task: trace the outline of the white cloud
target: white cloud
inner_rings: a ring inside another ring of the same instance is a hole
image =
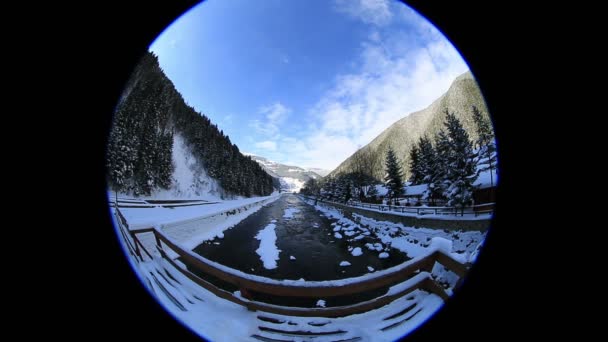
[[[340,12],[345,13],[366,23],[373,24],[380,26],[388,24],[391,20],[393,16],[389,6],[389,0],[335,0],[335,8]]]
[[[226,115],[221,119],[222,124],[225,125],[229,125],[233,123],[234,115],[230,114]]]
[[[379,42],[380,40],[380,33],[376,30],[374,30],[370,32],[369,37],[370,41],[375,42]]]
[[[266,150],[271,151],[275,151],[277,150],[277,146],[276,142],[272,141],[261,141],[263,142],[258,142],[253,145],[257,148]]]
[[[395,32],[370,35],[361,48],[355,72],[335,76],[333,85],[308,112],[309,127],[305,134],[298,138],[289,138],[277,136],[279,150],[275,154],[276,158],[285,162],[305,167],[319,167],[332,170],[359,148],[367,144],[396,121],[411,113],[425,108],[447,91],[454,79],[469,69],[461,57],[449,42],[433,28],[417,19],[415,23],[422,23],[416,28],[424,34],[417,35],[418,32]]]
[[[262,119],[257,119],[250,121],[250,126],[252,127],[260,134],[273,139],[279,138],[280,126],[285,120],[291,112],[291,109],[278,102],[273,103],[273,104],[259,108],[257,113],[262,115]]]

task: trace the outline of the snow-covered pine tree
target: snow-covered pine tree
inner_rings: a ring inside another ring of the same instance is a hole
[[[113,190],[141,195],[147,195],[156,188],[166,188],[171,185],[173,132],[181,136],[189,148],[204,166],[208,175],[218,180],[223,189],[231,194],[246,195],[269,195],[273,190],[273,178],[269,175],[254,161],[242,155],[236,146],[231,143],[229,137],[225,135],[205,116],[186,104],[171,82],[163,73],[154,54],[148,53],[142,59],[136,69],[117,107],[114,122],[108,143],[107,162],[108,179],[109,185]]]
[[[419,143],[418,145],[414,145],[410,151],[410,172],[409,181],[414,185],[422,183],[424,176],[421,167],[422,162],[420,156]]]
[[[431,140],[426,136],[420,138],[419,143],[419,155],[420,172],[423,180],[426,175],[431,175],[435,168],[436,158],[437,158],[435,149],[432,144]]]
[[[478,173],[490,170],[491,185],[493,185],[493,177],[492,173],[496,168],[497,159],[496,154],[496,148],[494,134],[490,121],[486,118],[476,106],[472,106],[473,118],[476,125],[476,130],[478,135],[477,144],[478,150],[477,154],[478,158],[478,162],[481,167],[478,168]]]
[[[127,188],[127,184],[133,175],[134,165],[137,158],[137,153],[135,136],[130,134],[129,119],[123,107],[115,112],[113,127],[109,137],[107,156],[106,157],[107,161],[108,181],[110,188],[116,191],[120,191]]]
[[[478,176],[476,172],[477,166],[477,160],[468,134],[460,122],[453,113],[449,113],[446,109],[446,117],[445,126],[447,130],[450,146],[449,152],[445,158],[447,169],[446,176],[446,189],[444,194],[448,201],[449,206],[460,207],[463,211],[465,206],[470,204],[472,199],[473,185]]]
[[[424,191],[423,199],[430,202],[432,205],[436,205],[438,200],[444,199],[444,193],[447,186],[446,182],[448,169],[447,160],[450,153],[451,145],[448,137],[442,129],[435,137],[435,146],[434,149],[429,139],[425,137],[421,142],[421,150],[423,155],[425,176],[424,183],[428,184],[428,188]]]
[[[390,146],[387,152],[385,164],[385,168],[386,174],[384,178],[385,186],[388,190],[388,197],[391,199],[396,198],[403,195],[403,185],[401,168],[398,160],[393,150]]]
[[[336,199],[341,202],[347,203],[352,197],[352,174],[341,174],[337,176],[336,183]]]
[[[378,195],[378,192],[375,184],[372,183],[367,191],[367,192],[366,196],[368,201],[373,202],[375,202]]]

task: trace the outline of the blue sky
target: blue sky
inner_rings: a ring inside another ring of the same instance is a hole
[[[423,109],[446,91],[453,80],[469,68],[450,42],[425,19],[404,4],[391,0],[312,0],[302,1],[280,0],[207,0],[183,15],[168,27],[149,47],[159,58],[160,65],[189,105],[207,116],[222,129],[242,151],[263,156],[276,161],[297,166],[333,169],[359,148],[367,144],[391,124],[414,111]]]

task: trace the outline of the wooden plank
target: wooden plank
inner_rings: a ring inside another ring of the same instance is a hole
[[[181,267],[174,261],[169,258],[163,250],[159,248],[161,255],[174,267],[183,274],[194,282],[208,290],[219,297],[246,307],[251,310],[255,310],[291,316],[308,317],[340,317],[369,311],[384,306],[401,297],[415,290],[424,286],[429,280],[434,283],[430,278],[425,278],[405,289],[392,295],[384,296],[368,301],[347,306],[324,308],[309,308],[287,307],[267,304],[259,302],[249,301],[243,300],[224,290],[219,289],[212,284],[200,278],[189,271]]]
[[[403,315],[407,313],[417,306],[417,304],[419,303],[415,302],[411,304],[404,309],[398,312],[387,317],[383,318],[384,321],[393,319]]]
[[[347,306],[323,308],[300,308],[284,307],[265,304],[257,302],[252,302],[249,306],[249,308],[262,311],[291,316],[310,317],[342,317],[373,310],[382,307],[407,294],[417,289],[423,285],[428,277],[414,284],[410,287],[392,295],[384,296],[368,301]]]
[[[133,236],[133,237],[137,247],[138,245],[142,248],[140,249],[143,250],[150,259],[151,261],[153,258],[152,256],[143,245],[139,239],[134,235]],[[143,262],[143,258],[142,258],[140,253],[138,253],[138,254],[142,260]]]
[[[434,255],[434,259],[441,264],[462,278],[468,271],[467,267],[463,264],[455,260],[451,257],[439,251],[437,251],[433,253]]]
[[[445,301],[449,299],[449,296],[442,287],[438,285],[435,281],[430,278],[426,278],[422,281],[421,288],[422,288],[428,291],[437,295],[443,299]]]
[[[418,313],[422,311],[422,308],[418,308],[414,313],[404,319],[401,320],[391,324],[387,326],[380,329],[382,331],[384,331],[389,330],[398,326],[408,321],[418,314]]]
[[[214,285],[204,280],[187,270],[181,267],[173,260],[161,249],[157,247],[158,251],[160,252],[162,257],[168,261],[174,268],[191,280],[200,286],[211,292],[217,296],[243,306],[247,306],[247,302],[246,302],[235,296],[231,293],[227,291],[218,288]]]
[[[132,234],[136,234],[152,232],[156,232],[156,229],[153,227],[150,227],[146,228],[136,229],[130,230],[131,235]]]
[[[341,330],[313,332],[315,331],[290,331],[284,330],[263,326],[258,326],[259,330],[274,333],[293,336],[318,336],[337,335],[341,335],[346,333],[348,331]]]

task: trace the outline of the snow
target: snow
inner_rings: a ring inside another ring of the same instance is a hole
[[[172,162],[174,169],[173,173],[171,177],[172,181],[170,188],[166,190],[160,189],[154,190],[150,195],[140,198],[161,199],[202,199],[212,201],[220,200],[224,191],[216,180],[207,175],[206,170],[192,153],[182,137],[176,132],[173,139]]]
[[[387,258],[389,257],[389,253],[385,252],[381,252],[383,253],[380,253],[378,257],[382,259]]]
[[[209,217],[246,206],[269,199],[276,200],[280,196],[274,193],[273,195],[264,197],[254,197],[242,199],[222,201],[208,204],[193,206],[170,208],[159,207],[149,208],[121,208],[120,210],[127,220],[131,229],[138,229],[152,227],[161,227],[162,225],[188,221],[193,219],[200,218]]]
[[[453,207],[430,207],[425,205],[419,206],[391,206],[390,212],[387,205],[373,204],[354,202],[352,204],[348,205],[354,208],[382,213],[388,215],[411,217],[425,219],[469,221],[478,220],[487,220],[491,218],[492,213],[477,213],[475,216],[470,209],[465,208],[465,216],[455,216]],[[340,205],[345,205],[344,203],[336,203]],[[402,202],[408,200],[403,198]],[[412,201],[410,198],[410,204]]]
[[[259,329],[260,322],[257,318],[260,312],[252,312],[240,305],[224,300],[207,291],[179,272],[164,259],[157,257],[138,264],[129,259],[145,286],[169,312],[203,338],[215,341],[231,341],[248,339],[253,334],[264,335]],[[190,252],[191,256],[226,272],[240,277],[271,284],[298,286],[338,286],[378,278],[407,267],[421,258],[437,250],[447,251],[454,257],[464,258],[471,251],[470,257],[480,249],[485,235],[479,232],[447,232],[431,229],[407,227],[389,222],[372,220],[361,216],[352,221],[346,218],[337,210],[324,208],[325,216],[338,219],[340,231],[372,234],[380,237],[382,243],[366,244],[367,249],[381,251],[386,247],[400,245],[419,248],[412,253],[413,259],[385,270],[375,271],[373,267],[367,266],[369,273],[358,277],[327,281],[276,280],[253,275],[229,268]],[[444,303],[438,296],[419,290],[415,291],[380,308],[363,313],[340,318],[300,317],[288,317],[276,314],[264,313],[267,317],[286,320],[295,324],[292,329],[311,328],[308,323],[314,321],[331,323],[332,329],[348,331],[339,338],[347,339],[358,336],[365,340],[389,341],[398,339],[416,328],[435,313]],[[182,227],[191,220],[195,221],[201,217],[211,217],[248,205],[254,205],[248,211],[231,215],[221,215],[220,226],[225,227],[231,219],[243,214],[250,215],[254,209],[278,199],[277,195],[263,198],[239,200],[199,206],[170,209],[164,208],[138,208],[122,210],[129,221],[133,220],[141,228],[147,227],[142,223],[152,222],[161,235],[167,236],[183,248],[191,243],[188,239],[198,239],[196,235],[181,234],[179,239],[174,239],[171,230],[167,231],[171,224],[180,223]],[[276,245],[276,220],[272,220],[255,236],[260,242],[259,254],[266,268],[270,264],[275,267],[280,253]],[[398,318],[383,320],[389,316],[414,303],[418,305],[416,309]],[[450,281],[452,275],[436,263],[432,273]],[[388,293],[395,293],[404,289],[407,283],[391,286]],[[380,329],[404,319],[408,319],[397,327],[383,331]],[[325,307],[326,301],[320,298],[316,303],[319,308]],[[154,222],[150,215],[165,219],[164,223]],[[363,251],[358,247],[350,249],[353,255]],[[429,273],[421,272],[414,279],[421,279]],[[245,301],[240,292],[236,291],[233,295]],[[351,264],[347,261],[341,261],[340,266],[344,267]],[[159,276],[166,272],[172,277]],[[123,236],[119,235],[124,247]],[[462,248],[463,253],[455,253]],[[289,260],[296,260],[291,255]]]
[[[372,235],[378,238],[381,242],[367,243],[363,246],[372,251],[383,252],[386,248],[394,248],[406,254],[412,259],[422,255],[426,255],[431,250],[440,249],[457,260],[465,262],[476,256],[478,247],[485,238],[487,232],[473,231],[452,231],[419,227],[413,227],[405,226],[401,223],[395,223],[388,221],[380,221],[355,213],[351,214],[354,221],[344,216],[340,210],[320,202],[314,207],[327,217],[338,220],[334,223],[334,234],[343,237],[340,233],[357,232],[363,235]],[[380,252],[379,257],[383,258],[385,254]],[[306,202],[313,206],[311,201]],[[355,240],[351,238],[347,241]],[[386,252],[386,257],[390,256]]]
[[[448,255],[451,253],[452,249],[452,241],[442,237],[436,236],[438,237],[433,237],[431,241],[431,247],[441,251]]]
[[[427,278],[430,278],[430,274],[427,272],[421,272],[419,273],[413,277],[401,283],[391,286],[388,291],[386,295],[388,296],[393,295],[405,290],[410,287],[423,280]]]
[[[191,280],[173,268],[166,260],[158,258],[153,261],[136,264],[132,264],[153,296],[178,320],[182,322],[205,340],[221,341],[250,340],[252,334],[263,336],[263,332],[258,328],[261,324],[259,318],[260,312],[249,311],[242,306],[225,300],[198,286]],[[312,324],[329,324],[333,330],[347,331],[339,338],[348,339],[360,336],[362,340],[389,341],[398,340],[418,327],[443,306],[443,301],[438,296],[419,290],[414,291],[380,308],[359,314],[336,318],[286,316],[264,312],[263,316],[281,321],[289,321],[289,324],[281,325],[280,329],[294,331],[305,329],[309,331],[325,331],[324,328],[314,328]],[[161,285],[169,291],[174,300],[170,299],[155,283],[152,275],[167,271],[172,277],[156,277]],[[416,305],[415,309],[402,316],[386,320],[385,318],[402,310],[411,305]],[[394,328],[385,330],[380,329],[405,319],[403,323]],[[319,309],[327,306],[326,300],[320,299],[315,303]],[[390,293],[397,293],[405,287],[397,285],[389,289]],[[233,295],[247,302],[238,290]],[[314,340],[325,341],[330,340],[319,336]],[[416,281],[429,274],[419,275],[415,276]],[[184,312],[180,307],[186,308]]]
[[[295,192],[299,192],[304,185],[305,181],[290,177],[280,177],[279,180],[281,184],[282,189],[286,189],[288,191]]]
[[[297,259],[293,256],[290,256],[290,260],[295,260]]]
[[[335,238],[340,239],[343,237],[340,233],[336,232],[334,235]]]
[[[284,212],[283,218],[290,219],[294,217],[294,214],[298,213],[300,210],[296,208],[286,208]]]
[[[269,223],[265,228],[258,232],[255,238],[260,240],[260,245],[256,252],[260,257],[266,269],[273,269],[277,267],[276,261],[279,260],[279,254],[280,250],[277,248],[276,243],[277,236],[275,231],[276,225],[273,223]]]
[[[150,292],[173,316],[206,340],[223,341],[245,340],[250,339],[252,334],[263,336],[263,331],[259,330],[260,322],[257,316],[261,313],[249,311],[243,306],[227,301],[206,290],[178,271],[164,259],[156,257],[152,260],[136,263],[133,258],[128,258],[131,264],[141,278],[144,285]],[[291,323],[285,327],[281,326],[282,330],[290,329],[294,331],[315,329],[308,323],[331,324],[332,329],[346,331],[340,338],[348,339],[358,337],[364,340],[393,341],[414,330],[442,307],[443,301],[437,296],[421,290],[415,290],[409,294],[394,301],[380,308],[359,314],[336,318],[306,317],[291,317],[263,312],[264,316]],[[389,272],[396,272],[419,260],[414,259],[386,270],[379,271],[354,278],[319,282],[300,280],[275,280],[247,274],[218,264],[193,253],[188,253],[193,257],[201,260],[212,266],[242,277],[267,283],[297,286],[341,286],[349,283],[363,281],[383,276]],[[417,307],[403,316],[390,319],[385,318],[396,313],[413,304]],[[384,330],[380,329],[400,321],[404,322],[394,328]],[[396,292],[405,287],[395,284],[389,291]],[[316,304],[320,309],[327,303],[321,298]],[[247,302],[237,290],[233,295]],[[443,248],[442,243],[439,239],[433,246]],[[125,249],[126,247],[122,235],[118,235]],[[159,276],[167,272],[171,277]],[[374,271],[373,267],[367,266],[370,272]],[[186,267],[177,260],[179,267]],[[319,341],[327,340],[320,336]],[[168,291],[167,295],[161,287]],[[161,235],[166,235],[162,230]]]
[[[174,241],[181,244],[186,249],[191,250],[204,241],[212,239],[216,237],[223,238],[223,231],[231,228],[250,215],[254,213],[264,206],[276,201],[281,195],[274,194],[270,196],[233,200],[209,204],[183,207],[169,208],[158,207],[150,208],[121,208],[120,210],[126,219],[131,230],[135,230],[154,227],[165,233]],[[153,238],[150,233],[149,236],[140,236],[140,238],[149,251],[155,251]],[[112,213],[116,210],[112,208]]]
[[[495,166],[492,170],[492,180],[490,175],[490,171],[488,170],[480,173],[478,178],[476,180],[473,185],[481,189],[484,188],[489,188],[492,184],[491,180],[493,181],[494,186],[495,185],[497,184],[498,178],[496,172],[496,168]]]
[[[425,190],[426,191],[429,185],[425,184],[420,184],[418,185],[408,186],[404,187],[405,191],[405,196],[422,196]]]
[[[351,251],[351,254],[354,256],[359,256],[363,254],[363,253],[360,247],[357,247],[355,248]]]
[[[377,196],[385,196],[388,194],[388,190],[385,186],[381,184],[378,184],[374,186],[376,190],[377,194]]]

